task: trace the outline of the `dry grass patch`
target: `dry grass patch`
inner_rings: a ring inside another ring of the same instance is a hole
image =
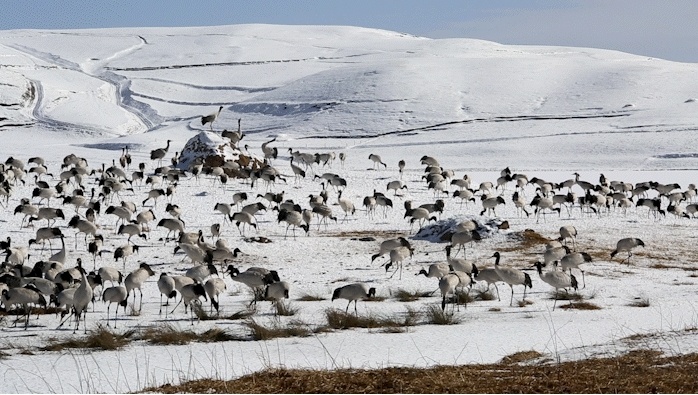
[[[192,330],[187,330],[177,329],[169,325],[165,325],[146,329],[139,335],[139,340],[143,340],[155,345],[181,345],[188,344],[192,342],[217,342],[237,340],[247,340],[236,336],[218,328],[213,328],[201,333],[197,333]]]
[[[588,310],[599,310],[602,308],[601,307],[597,305],[590,302],[584,301],[579,301],[581,302],[576,302],[558,306],[560,308],[565,309]]]
[[[421,298],[430,296],[431,292],[415,291],[409,291],[402,289],[398,289],[393,296],[397,301],[404,302],[412,302],[420,299]]]
[[[439,366],[427,369],[405,368],[393,368],[369,370],[347,369],[333,371],[270,369],[229,381],[213,380],[197,380],[174,386],[170,385],[145,389],[144,392],[174,393],[694,393],[698,392],[698,383],[695,379],[698,354],[665,357],[654,351],[637,351],[618,357],[592,359],[555,364],[533,363],[526,364],[508,363],[456,366]],[[527,352],[521,356],[525,359],[534,355]]]
[[[300,301],[306,302],[317,301],[322,301],[327,299],[327,298],[317,295],[308,294],[304,294],[295,300]]]
[[[250,333],[253,340],[269,340],[277,338],[298,337],[306,337],[312,335],[313,331],[303,322],[295,320],[288,323],[288,325],[284,325],[278,320],[272,321],[270,325],[264,325],[250,318],[245,324],[250,329]]]
[[[552,300],[556,299],[558,300],[581,301],[584,299],[584,296],[576,292],[567,292],[563,290],[557,290],[550,293],[549,299]]]
[[[650,306],[650,302],[649,298],[644,297],[646,298],[636,298],[631,302],[627,306],[634,307],[648,307]]]
[[[530,300],[525,300],[525,299],[516,302],[519,308],[520,307],[525,307],[529,305],[531,305],[534,303]]]
[[[427,324],[446,325],[452,325],[457,324],[461,322],[460,318],[456,317],[454,312],[448,309],[448,305],[446,309],[442,310],[440,305],[433,304],[426,306],[424,315],[425,315]]]
[[[510,247],[500,247],[499,250],[503,252],[509,252],[532,249],[537,247],[544,246],[552,240],[531,229],[526,229],[523,231],[517,232],[513,232],[508,235],[509,240],[516,243],[516,244]]]
[[[528,351],[523,351],[514,353],[505,357],[501,359],[500,364],[517,364],[530,361],[541,358],[543,355],[542,353],[532,350]]]
[[[403,328],[416,325],[420,314],[414,309],[408,308],[405,314],[398,314],[394,316],[384,316],[372,314],[362,315],[356,315],[339,310],[330,308],[325,310],[325,314],[328,327],[334,329],[343,329],[358,328],[375,329],[379,328],[388,329],[392,329]]]
[[[491,292],[486,290],[484,291],[478,290],[480,291],[476,291],[476,293],[474,297],[474,299],[484,301],[490,301],[496,299],[496,298],[495,294]]]
[[[289,302],[287,303],[280,300],[273,304],[273,308],[277,316],[293,316],[297,314],[300,310],[300,309],[294,306]]]
[[[80,338],[76,338],[60,341],[55,338],[49,339],[49,344],[38,349],[42,351],[61,351],[67,349],[80,348],[91,349],[114,350],[120,349],[130,343],[136,331],[130,330],[120,333],[106,328],[100,324],[96,329],[90,331],[88,335]]]

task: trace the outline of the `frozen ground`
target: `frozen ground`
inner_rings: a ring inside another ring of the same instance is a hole
[[[458,177],[469,174],[475,187],[485,180],[494,182],[503,168],[559,183],[579,172],[582,179],[596,183],[601,172],[610,180],[678,182],[683,190],[696,181],[696,66],[595,49],[509,46],[474,40],[435,40],[361,28],[246,25],[187,29],[120,29],[77,31],[4,31],[0,38],[0,108],[1,158],[43,156],[56,184],[63,157],[71,152],[86,158],[93,169],[118,161],[122,147],[129,145],[134,163],[144,162],[149,173],[156,167],[148,152],[173,140],[167,160],[201,129],[200,116],[225,106],[213,129],[235,130],[240,117],[249,151],[261,156],[260,144],[275,136],[280,156],[272,162],[289,180],[270,187],[305,207],[322,186],[309,175],[335,171],[347,180],[345,195],[360,209],[345,221],[338,205],[331,206],[340,223],[311,227],[310,235],[284,238],[285,225],[276,223],[275,211],[258,216],[259,230],[246,235],[271,238],[270,244],[245,242],[234,225],[224,224],[222,237],[245,253],[235,265],[274,268],[291,286],[291,304],[300,310],[295,317],[282,317],[321,326],[327,307],[345,308],[344,301],[329,301],[333,288],[355,281],[371,282],[385,301],[358,304],[359,313],[395,314],[441,302],[437,295],[404,304],[391,297],[398,289],[431,291],[438,281],[414,274],[431,263],[445,261],[444,243],[412,239],[416,254],[406,262],[401,280],[369,259],[384,238],[417,233],[403,217],[402,203],[408,199],[420,205],[436,199],[423,180],[422,155],[434,156]],[[511,353],[535,349],[558,361],[618,353],[634,347],[652,347],[671,353],[696,352],[695,269],[695,220],[668,215],[655,220],[644,208],[616,209],[597,217],[577,210],[541,219],[520,218],[511,200],[512,184],[503,192],[507,205],[497,207],[497,216],[511,225],[466,250],[479,267],[493,266],[492,252],[502,251],[502,264],[528,269],[534,283],[526,307],[509,307],[510,288],[499,283],[502,300],[476,301],[456,312],[463,322],[454,326],[417,325],[400,334],[369,330],[340,331],[304,338],[160,347],[137,343],[117,352],[39,352],[36,348],[55,338],[73,337],[71,329],[55,330],[59,320],[51,315],[32,317],[28,330],[6,318],[0,334],[7,357],[0,359],[4,392],[124,392],[162,383],[202,377],[231,378],[271,366],[318,368],[408,366],[494,362]],[[586,264],[586,288],[578,291],[600,310],[553,310],[550,289],[529,266],[543,254],[543,245],[522,250],[515,236],[527,228],[554,239],[561,225],[575,225],[579,250],[592,252],[595,261]],[[139,239],[140,253],[128,260],[126,272],[147,261],[157,273],[145,284],[142,314],[119,317],[119,330],[169,324],[186,329],[192,327],[180,307],[168,320],[158,314],[157,276],[162,272],[182,274],[191,264],[161,239],[167,232],[154,226],[147,241]],[[172,201],[183,208],[188,231],[202,230],[208,236],[210,224],[223,220],[213,209],[216,202],[231,202],[233,192],[264,193],[268,189],[231,179],[224,187],[207,177],[182,180]],[[31,197],[34,179],[29,172],[26,186],[16,186],[0,217],[3,240],[9,235],[14,245],[26,245],[36,229],[20,228],[21,216],[12,214],[21,197]],[[306,179],[295,185],[288,162],[288,148],[305,152],[346,152],[346,163],[314,168]],[[393,199],[395,208],[372,219],[360,208],[363,197],[385,189],[388,181],[398,179],[397,163],[401,158],[408,164],[402,178],[409,187]],[[246,287],[225,277],[229,292],[221,298],[221,316],[243,310],[252,297]],[[97,220],[106,238],[104,255],[96,265],[115,265],[110,253],[127,239],[114,234],[115,216],[103,214]],[[609,258],[617,239],[639,236],[646,244],[627,266]],[[80,257],[91,269],[92,259],[65,220],[57,223],[67,235],[68,267]],[[440,221],[480,216],[480,202],[461,207],[456,199],[445,197],[446,207]],[[240,321],[218,320],[195,323],[197,332],[215,326],[238,333],[246,331]],[[106,305],[99,300],[87,316],[88,329],[106,323]],[[115,199],[141,203],[151,186],[141,185]],[[269,302],[262,302],[254,316],[262,322],[274,320]],[[371,171],[370,153],[380,154],[388,168]],[[52,254],[30,246],[30,265]],[[295,299],[305,294],[325,296],[325,301],[302,302]],[[162,200],[153,208],[158,219],[167,217]],[[525,188],[528,202],[535,196],[535,186]],[[647,300],[650,307],[633,307],[633,303]],[[515,288],[515,300],[521,300],[521,286]],[[93,186],[95,175],[86,182],[87,190]],[[329,203],[338,201],[331,190]],[[64,206],[68,218],[74,209]]]

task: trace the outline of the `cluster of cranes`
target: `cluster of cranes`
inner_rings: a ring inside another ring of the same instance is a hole
[[[0,245],[5,254],[0,280],[3,308],[22,307],[27,328],[33,306],[45,306],[52,303],[64,311],[61,326],[72,315],[77,332],[90,306],[97,298],[107,303],[107,325],[112,302],[116,304],[112,324],[117,325],[118,306],[126,309],[131,293],[133,309],[141,310],[144,284],[154,275],[160,296],[160,313],[178,295],[186,313],[194,314],[193,304],[201,304],[201,297],[217,311],[227,287],[216,265],[230,278],[249,287],[255,293],[250,305],[261,299],[279,301],[289,297],[290,283],[281,279],[278,271],[254,266],[241,271],[238,263],[241,249],[231,247],[222,233],[227,224],[235,224],[241,238],[260,230],[258,217],[274,210],[275,222],[282,225],[284,239],[297,237],[296,230],[305,232],[328,230],[330,220],[340,225],[356,215],[358,203],[347,196],[348,180],[333,172],[320,172],[337,158],[334,152],[306,153],[288,148],[288,168],[276,168],[272,163],[279,160],[277,147],[270,147],[275,138],[262,144],[263,159],[256,159],[246,145],[237,158],[215,168],[195,160],[187,172],[178,168],[179,151],[171,159],[171,165],[162,165],[172,142],[150,152],[152,171],[146,172],[147,164],[141,161],[136,170],[127,146],[110,167],[91,168],[85,159],[72,154],[65,157],[54,175],[41,157],[28,158],[29,170],[22,160],[9,157],[0,168],[0,193],[6,209],[23,216],[20,228],[35,227],[36,236],[25,245],[18,245],[8,236]],[[635,206],[647,208],[656,218],[669,212],[680,217],[693,217],[698,210],[695,203],[696,187],[691,185],[683,192],[677,184],[609,182],[602,174],[598,183],[584,182],[576,172],[573,179],[557,184],[503,169],[495,182],[483,182],[476,186],[467,174],[458,179],[453,171],[442,168],[436,158],[424,155],[419,161],[425,167],[422,179],[435,200],[418,206],[410,200],[404,200],[404,219],[410,223],[410,230],[440,219],[447,205],[480,205],[475,214],[495,217],[497,207],[507,203],[504,192],[514,185],[510,199],[522,216],[534,215],[537,221],[552,213],[570,215],[575,207],[585,215],[598,215]],[[493,267],[479,267],[475,262],[457,256],[467,245],[482,239],[476,222],[468,219],[454,227],[443,259],[416,273],[437,280],[442,299],[441,309],[459,290],[470,289],[476,281],[486,281],[488,290],[501,281],[512,287],[511,306],[515,286],[532,288],[531,276],[519,268],[502,266],[500,252],[493,252]],[[551,241],[535,267],[541,280],[554,289],[577,289],[579,284],[571,269],[579,270],[585,286],[583,265],[592,260],[590,254],[577,250],[575,227],[562,226],[559,239]],[[217,202],[210,212],[223,218],[206,229],[212,242],[207,241],[203,229],[191,230],[185,219],[205,212],[187,213],[177,205],[177,189],[183,182],[199,183],[199,177],[208,177],[226,187],[229,177],[241,180],[227,202]],[[173,253],[181,252],[192,264],[185,272],[176,274],[163,271],[157,276],[152,264],[141,262],[136,269],[126,272],[127,260],[139,251],[142,241],[165,246],[174,241]],[[421,187],[402,180],[407,161],[399,161],[397,179],[388,181],[383,193],[376,189],[360,201],[369,221],[387,217],[400,193]],[[403,262],[415,254],[415,249],[406,237],[384,240],[370,260],[386,255],[390,258],[383,265],[386,271],[393,267],[402,274]],[[343,299],[352,303],[375,295],[377,289],[361,282],[334,289],[332,300]],[[288,185],[287,169],[293,174],[295,189],[304,189],[310,181],[316,190],[309,194],[306,208],[274,190],[281,181]],[[626,252],[628,262],[634,248],[645,245],[639,238],[623,238],[609,257]],[[235,149],[244,137],[238,119],[238,132],[222,132]],[[50,252],[56,239],[62,244],[58,252],[33,262],[30,256],[42,256],[48,242]],[[389,167],[376,153],[367,158],[379,172]],[[102,256],[107,250],[116,262],[122,260],[121,270],[104,262]],[[201,119],[202,125],[213,124],[222,109]],[[66,247],[67,229],[73,229],[75,238],[72,250]],[[343,169],[347,154],[341,151],[338,156]],[[340,220],[333,211],[335,204],[344,213]],[[151,242],[158,227],[162,236],[156,243]],[[32,196],[19,196],[14,192],[30,190]],[[526,193],[534,185],[535,194],[527,200]],[[82,261],[91,256],[92,270]],[[577,197],[572,187],[579,188],[584,192]],[[136,201],[124,200],[124,196],[138,197]],[[267,191],[259,191],[258,179]],[[106,230],[114,220],[113,232]],[[656,197],[649,198],[650,191],[656,191]],[[336,193],[336,200],[330,200],[330,193]],[[165,317],[175,310],[165,309]],[[12,209],[11,199],[19,203]]]

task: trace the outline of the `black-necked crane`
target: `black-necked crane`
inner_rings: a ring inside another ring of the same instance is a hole
[[[113,287],[106,288],[102,294],[102,298],[103,302],[109,302],[107,309],[107,326],[111,326],[109,324],[110,307],[112,303],[117,303],[117,306],[115,310],[114,321],[114,328],[116,328],[116,324],[118,312],[118,307],[121,306],[124,308],[124,314],[126,314],[127,300],[127,289],[123,286],[111,286]]]
[[[159,221],[157,227],[163,227],[168,229],[168,233],[164,239],[165,243],[169,240],[169,237],[172,232],[176,236],[179,232],[179,234],[184,233],[184,224],[182,220],[175,218],[164,218]]]
[[[524,287],[523,299],[525,302],[526,292],[526,287],[532,288],[532,282],[530,276],[526,273],[518,269],[509,267],[500,267],[500,260],[501,257],[499,252],[495,252],[492,257],[495,257],[495,269],[501,280],[509,285],[512,292],[510,302],[511,307],[513,304],[513,293],[514,295],[513,286],[516,285],[523,285]]]
[[[151,149],[150,155],[150,159],[153,160],[158,160],[158,166],[160,166],[163,158],[164,158],[168,151],[170,146],[170,143],[173,141],[168,139],[165,147],[152,150]]]
[[[216,120],[223,108],[223,106],[219,106],[219,107],[218,111],[201,117],[201,123],[203,127],[204,125],[208,123],[210,127],[211,131],[212,129],[212,125],[215,120]]]
[[[477,274],[475,276],[476,281],[485,281],[487,284],[487,292],[489,292],[490,287],[493,283],[497,292],[497,296],[499,301],[501,300],[496,282],[502,281],[497,272],[494,268],[482,268],[484,269],[479,269]]]
[[[555,288],[555,301],[553,306],[553,310],[555,309],[557,298],[558,300],[558,290],[562,288],[567,292],[567,288],[572,288],[576,291],[578,287],[577,281],[575,277],[562,271],[552,270],[543,272],[542,267],[546,265],[538,261],[534,265],[537,269],[539,276],[542,281]]]
[[[453,255],[455,256],[459,250],[463,249],[463,254],[465,257],[465,244],[471,243],[471,247],[474,241],[478,241],[482,239],[480,233],[476,230],[461,230],[454,233],[451,237],[451,247],[458,246],[458,251]]]
[[[134,292],[134,300],[133,305],[135,308],[135,303],[136,295],[135,290],[137,289],[140,294],[140,302],[139,306],[138,311],[140,311],[142,307],[142,290],[141,288],[144,282],[151,276],[155,275],[154,271],[150,267],[147,263],[141,263],[138,269],[136,269],[127,275],[124,281],[125,286],[128,294],[132,291]]]
[[[45,242],[48,241],[51,249],[52,247],[51,240],[57,238],[63,238],[64,236],[60,228],[56,227],[44,227],[37,229],[35,238],[29,240],[28,243],[29,246],[36,243],[42,243],[42,252],[45,246]]]
[[[379,164],[384,166],[384,168],[387,168],[387,164],[384,163],[379,155],[375,154],[370,154],[368,158],[370,160],[373,162],[373,169],[377,169]]]
[[[337,223],[337,218],[333,214],[331,208],[325,204],[320,204],[312,208],[312,212],[318,214],[319,218],[318,225],[318,230],[319,230],[323,220],[327,229],[328,226],[328,221],[329,219],[333,220]]]
[[[39,207],[33,204],[27,199],[17,206],[14,211],[14,214],[25,214],[20,224],[20,229],[24,227],[24,223],[27,219],[38,215],[39,211]]]
[[[442,301],[441,306],[443,312],[445,309],[446,301],[449,294],[451,294],[455,297],[456,293],[456,289],[459,285],[461,281],[459,277],[453,273],[448,273],[439,279],[439,289],[441,293],[442,297]]]
[[[577,268],[582,273],[583,281],[583,287],[585,287],[584,270],[579,266],[588,262],[592,262],[592,258],[591,255],[585,252],[573,252],[566,255],[560,259],[559,264],[560,267],[563,271],[569,269],[570,275],[572,274],[572,269]]]
[[[551,246],[550,248],[546,248],[544,255],[543,261],[544,265],[548,265],[555,261],[559,261],[563,257],[572,251],[566,246]]]
[[[566,246],[567,239],[571,239],[573,246],[573,250],[577,251],[576,250],[576,241],[577,231],[575,227],[571,225],[562,226],[559,230],[560,236],[558,239],[558,241],[564,242]]]
[[[116,248],[114,251],[113,255],[116,263],[118,259],[122,259],[123,265],[124,270],[126,266],[126,259],[134,253],[137,253],[139,250],[139,246],[129,243]]]
[[[226,284],[222,278],[210,278],[204,284],[204,288],[211,302],[211,311],[214,307],[218,314],[219,311],[219,301],[220,303],[219,295],[225,292],[227,288]]]
[[[244,135],[244,134],[241,130],[241,118],[239,118],[238,121],[238,126],[237,131],[230,131],[224,130],[222,133],[222,137],[227,138],[229,139],[232,146],[235,147],[239,141],[243,139]]]
[[[103,266],[96,272],[101,278],[103,283],[110,280],[112,287],[116,284],[121,284],[123,281],[123,274],[117,269],[113,267]]]
[[[159,314],[161,314],[163,305],[162,300],[162,296],[165,295],[167,299],[165,306],[169,306],[169,300],[176,297],[176,293],[175,282],[174,278],[168,275],[168,273],[163,272],[160,276],[157,283],[160,294],[160,305]],[[166,318],[167,316],[167,310],[166,308]]]
[[[397,237],[399,238],[389,239],[385,240],[380,244],[378,253],[372,255],[371,262],[372,262],[377,258],[383,255],[388,253],[392,250],[399,247],[403,246],[409,248],[411,248],[409,241],[403,237]]]
[[[40,207],[38,211],[37,215],[28,219],[28,223],[31,225],[33,221],[40,220],[44,219],[47,220],[47,226],[53,226],[58,218],[65,219],[65,215],[61,209],[46,207]]]
[[[257,223],[254,215],[244,211],[240,211],[235,213],[229,217],[230,222],[235,221],[237,227],[241,235],[244,236],[244,230],[246,224],[248,228],[251,227],[255,228],[257,231]],[[240,226],[241,222],[243,225],[242,230]]]
[[[197,265],[190,268],[185,272],[185,276],[193,278],[197,282],[203,284],[208,277],[214,275],[212,274],[218,275],[218,272],[214,264],[209,263],[202,265]]]
[[[481,216],[485,214],[486,212],[496,216],[495,209],[497,205],[502,204],[507,204],[502,196],[490,197],[486,195],[482,195],[481,200],[482,205],[483,209],[480,213]]]
[[[386,190],[388,191],[393,190],[394,192],[394,196],[397,196],[397,192],[402,189],[408,189],[407,185],[401,180],[394,180],[389,182],[388,182]]]
[[[398,166],[400,179],[402,179],[402,175],[405,167],[406,166],[406,162],[404,160],[400,160],[398,163]]]
[[[407,259],[413,256],[414,249],[410,247],[402,246],[395,248],[389,252],[390,261],[385,264],[385,268],[386,272],[394,265],[396,266],[395,270],[391,276],[391,279],[399,268],[400,274],[399,278],[401,279],[403,265],[402,262]]]
[[[264,292],[264,299],[272,302],[278,304],[283,299],[288,299],[290,291],[290,284],[285,281],[281,281],[277,282],[274,282],[266,286]],[[277,313],[280,311],[277,309]]]
[[[141,225],[136,223],[129,223],[125,224],[121,224],[117,232],[119,235],[123,234],[128,235],[127,242],[130,242],[131,237],[136,236],[140,237],[145,240],[147,240],[147,235],[143,231]]]
[[[421,157],[420,162],[423,165],[432,166],[436,166],[436,167],[440,166],[439,162],[434,157],[430,157],[430,156],[425,155]]]
[[[353,202],[349,199],[345,197],[342,197],[343,190],[340,190],[338,194],[338,205],[339,203],[341,209],[344,211],[345,215],[342,221],[343,223],[347,218],[349,214],[354,215],[355,211],[355,207]]]
[[[365,299],[375,297],[376,291],[375,287],[370,287],[363,283],[355,283],[336,288],[333,292],[332,301],[339,299],[343,299],[348,300],[348,303],[344,313],[348,313],[348,309],[352,301],[355,303],[355,314],[357,314],[357,301]]]
[[[295,239],[295,228],[298,227],[302,228],[307,234],[309,230],[309,224],[303,224],[303,220],[302,213],[297,211],[291,210],[287,210],[282,208],[279,212],[277,219],[278,224],[283,221],[287,223],[286,230],[284,237],[285,239],[290,226],[292,229],[293,236]]]
[[[294,175],[294,182],[298,183],[301,179],[306,177],[306,173],[305,170],[298,166],[293,163],[294,158],[293,155],[290,159],[290,166]]]
[[[621,265],[626,259],[630,264],[630,258],[632,255],[632,250],[636,247],[640,246],[644,247],[645,245],[641,239],[637,238],[623,238],[617,242],[616,248],[611,254],[611,259],[620,252],[628,252],[628,258],[621,260]]]
[[[266,275],[263,271],[253,270],[248,270],[241,272],[232,265],[229,265],[226,272],[229,274],[232,280],[246,285],[252,290],[254,295],[253,299],[248,306],[256,305],[256,302],[262,295],[263,290],[265,286],[274,282],[278,279],[278,273],[269,271]]]
[[[87,333],[86,315],[87,311],[87,306],[93,301],[93,291],[88,282],[85,271],[82,267],[80,258],[78,260],[78,269],[81,275],[81,281],[73,296],[73,308],[76,320],[76,325],[74,330],[74,334],[79,328],[80,320],[82,319],[85,333]]]
[[[531,201],[530,205],[536,207],[535,211],[536,217],[536,223],[538,223],[541,214],[545,215],[544,216],[544,221],[546,213],[543,212],[543,210],[555,211],[560,212],[560,207],[554,207],[554,203],[552,198],[546,197],[542,195],[538,194]]]
[[[439,279],[451,271],[449,265],[446,263],[435,263],[430,265],[425,269],[421,269],[416,275],[418,276],[422,274],[428,278],[435,278]]]
[[[450,266],[451,270],[464,272],[472,275],[476,277],[478,273],[478,269],[474,262],[465,260],[464,258],[455,258],[451,256],[452,245],[450,245],[445,247],[447,262]]]
[[[11,305],[17,305],[22,306],[24,314],[26,314],[25,329],[27,329],[30,318],[32,305],[37,305],[45,307],[47,303],[44,297],[37,288],[31,286],[27,287],[4,289],[2,291],[2,302],[6,309],[9,310]],[[17,322],[15,319],[15,326]]]
[[[527,218],[528,218],[530,214],[526,209],[527,203],[525,199],[521,193],[520,195],[518,191],[515,191],[512,196],[512,200],[515,206],[520,217],[522,212],[525,213]]]

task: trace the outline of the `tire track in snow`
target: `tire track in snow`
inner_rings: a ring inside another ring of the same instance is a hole
[[[97,70],[106,69],[101,66],[109,62],[132,53],[148,43],[143,37],[139,36],[139,43],[117,52],[101,61],[90,64],[81,65],[67,60],[53,54],[42,52],[32,48],[20,45],[11,45],[10,47],[27,55],[52,64],[57,67],[78,72],[103,81],[113,86],[115,93],[115,103],[121,108],[135,116],[143,126],[144,131],[151,130],[163,120],[149,105],[134,100],[130,89],[131,81],[124,77],[107,71],[97,75]],[[41,122],[53,127],[66,128],[75,128],[81,130],[89,129],[103,134],[104,130],[97,130],[92,127],[53,120],[45,116],[42,111],[35,108],[32,112]],[[43,90],[39,81],[33,80],[34,85]],[[44,101],[36,101],[41,104]]]

